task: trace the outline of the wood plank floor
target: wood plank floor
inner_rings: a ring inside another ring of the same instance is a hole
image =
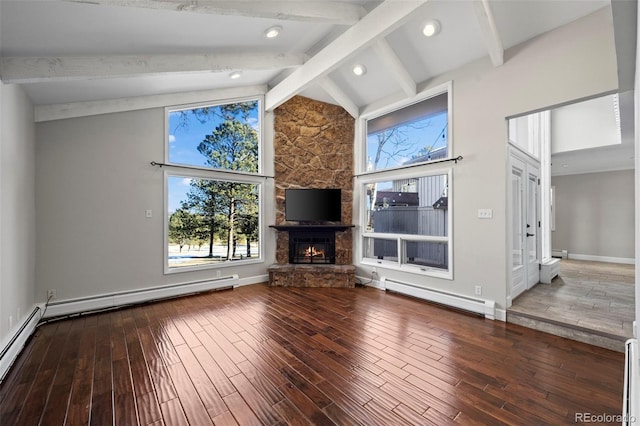
[[[209,424],[272,425],[387,425],[501,425],[574,424],[576,413],[619,415],[622,406],[623,354],[568,340],[511,324],[486,320],[371,288],[342,289],[322,288],[270,288],[264,285],[252,285],[227,291],[213,292],[47,324],[40,327],[0,386],[0,425],[110,425],[205,425]]]

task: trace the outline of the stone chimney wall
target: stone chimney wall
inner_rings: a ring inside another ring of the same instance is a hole
[[[306,189],[317,188],[340,188],[342,192],[342,224],[353,224],[352,202],[353,198],[353,186],[354,140],[355,120],[341,107],[313,100],[300,96],[296,96],[274,110],[274,131],[276,214],[276,225],[288,224],[285,220],[285,189],[294,188]],[[342,232],[336,232],[336,265],[352,265],[352,230]],[[278,232],[276,262],[282,264],[288,264],[288,232]]]

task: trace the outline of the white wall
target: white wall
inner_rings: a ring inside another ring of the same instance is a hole
[[[554,109],[551,112],[551,153],[553,154],[597,147],[617,145],[621,144],[621,136],[616,124],[616,117],[614,111],[613,94]]]
[[[35,193],[35,132],[33,106],[21,88],[16,85],[8,85],[0,83],[0,207],[0,343],[4,341],[15,333],[17,329],[33,311],[34,306],[36,246]]]
[[[552,177],[552,184],[555,188],[556,210],[556,226],[552,236],[552,248],[568,250],[570,256],[584,257],[609,258],[616,258],[620,261],[631,261],[635,258],[634,237],[635,204],[634,199],[634,170],[594,173]]]
[[[505,52],[505,63],[499,67],[493,67],[488,58],[481,60],[439,77],[422,86],[433,87],[449,80],[453,81],[453,156],[463,155],[464,160],[453,166],[454,252],[454,281],[406,274],[379,268],[378,273],[427,287],[449,291],[474,297],[474,285],[483,285],[483,298],[495,300],[499,308],[506,308],[510,276],[507,270],[507,237],[508,221],[506,217],[507,128],[505,118],[614,90],[617,86],[616,59],[610,13],[604,9],[559,29],[545,34]],[[477,211],[481,208],[493,208],[493,220],[477,219]],[[370,277],[370,268],[358,264],[358,275]],[[368,107],[366,112],[382,105]]]
[[[208,270],[163,275],[164,256],[163,251],[164,170],[149,164],[152,160],[162,162],[164,157],[164,108],[143,110],[37,123],[36,163],[38,170],[36,185],[38,205],[37,266],[36,271],[37,299],[42,301],[47,289],[56,289],[58,301],[216,278],[216,271]],[[221,275],[238,274],[241,279],[266,274],[266,267],[274,262],[272,233],[267,232],[265,263],[222,268]],[[266,187],[265,198],[271,201],[274,192]],[[145,218],[146,209],[152,209],[153,218]],[[272,223],[273,214],[269,213],[264,225]]]

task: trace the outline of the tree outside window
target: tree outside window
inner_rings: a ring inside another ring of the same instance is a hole
[[[259,175],[260,129],[260,101],[250,100],[241,102],[184,109],[168,110],[167,162],[178,167],[185,166],[185,173],[175,174],[170,170],[167,179],[167,267],[174,270],[187,267],[207,267],[233,261],[259,259],[260,223],[260,187],[263,177]]]

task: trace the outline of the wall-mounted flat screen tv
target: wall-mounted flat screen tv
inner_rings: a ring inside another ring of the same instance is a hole
[[[341,221],[341,189],[330,188],[328,189],[285,189],[285,219],[288,221],[311,222],[337,222]]]

